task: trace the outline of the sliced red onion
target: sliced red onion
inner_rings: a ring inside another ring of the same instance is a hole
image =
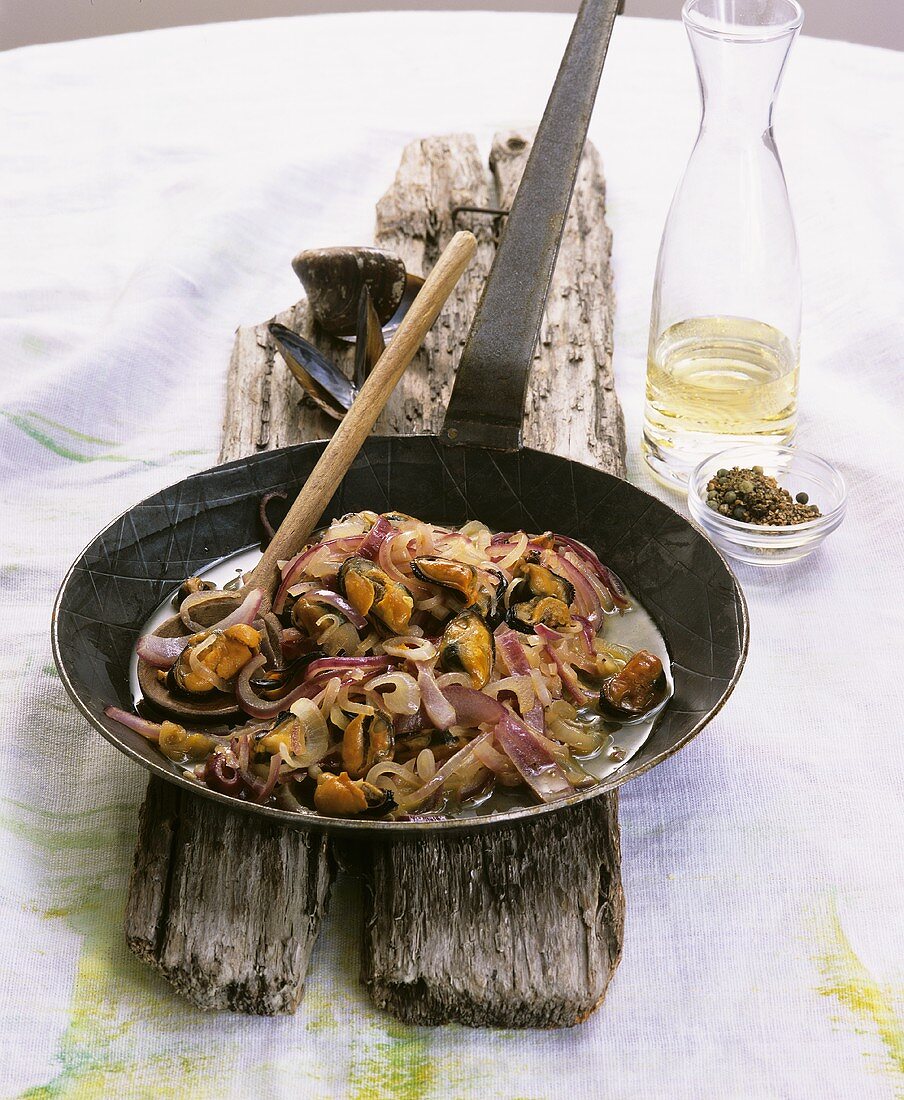
[[[414,597],[428,597],[434,594],[433,588],[412,575],[408,575],[402,572],[396,564],[392,557],[392,550],[396,537],[408,534],[408,532],[397,532],[393,530],[381,541],[377,557],[378,564],[389,577],[405,586]]]
[[[524,716],[525,724],[535,731],[540,734],[544,734],[546,729],[544,706],[538,701]]]
[[[107,706],[103,713],[109,718],[133,730],[152,742],[158,742],[162,725],[149,722],[138,715],[113,706]]]
[[[522,645],[515,632],[503,624],[495,632],[497,647],[504,659],[510,674],[515,675],[530,675],[530,666]]]
[[[306,592],[304,598],[333,607],[339,611],[359,630],[367,627],[367,619],[356,610],[339,594],[327,588],[319,588]]]
[[[203,778],[207,786],[222,793],[236,797],[240,795],[244,787],[244,781],[236,757],[230,752],[216,752],[209,756],[204,766]]]
[[[452,685],[440,690],[454,709],[458,720],[456,724],[467,727],[475,727],[485,723],[496,723],[506,714],[505,708],[498,701],[478,690],[460,685]]]
[[[301,698],[311,698],[322,690],[323,684],[317,680],[307,680],[297,685],[286,694],[275,700],[265,699],[257,695],[251,687],[251,680],[254,674],[266,664],[266,656],[260,654],[247,663],[241,670],[236,685],[236,697],[243,711],[252,717],[262,719],[272,718],[289,708],[292,703]]]
[[[241,625],[251,625],[259,612],[265,596],[264,590],[257,588],[253,588],[248,593],[241,604],[229,615],[215,624],[211,629],[222,631],[232,626]]]
[[[573,668],[560,656],[557,646],[552,643],[562,641],[563,635],[547,627],[543,624],[536,624],[536,633],[544,640],[544,647],[546,651],[553,659],[564,688],[572,698],[580,706],[591,705],[597,701],[598,696],[582,687]]]
[[[363,540],[363,536],[349,536],[344,538],[320,541],[306,548],[286,563],[282,570],[282,580],[273,601],[273,609],[276,614],[280,614],[284,608],[285,600],[289,590],[304,574],[307,564],[311,557],[324,547],[338,547],[342,543],[341,550],[349,554],[357,551]]]
[[[497,750],[488,742],[476,745],[474,749],[474,755],[485,767],[492,771],[500,778],[512,777],[521,780],[515,774],[511,760],[505,755]]]
[[[457,710],[446,698],[438,686],[432,670],[421,664],[418,673],[417,680],[421,693],[421,701],[430,719],[438,730],[447,730],[456,723]]]
[[[469,743],[448,759],[444,765],[434,774],[428,782],[410,795],[396,797],[405,810],[414,809],[422,805],[429,798],[440,790],[448,778],[471,761],[475,754],[476,747],[487,742],[494,735],[489,731],[482,734]]]
[[[625,587],[619,578],[606,566],[602,564],[596,554],[582,543],[557,533],[554,537],[557,542],[567,545],[585,562],[591,567],[611,596],[616,606],[623,610],[629,609],[630,605]]]
[[[171,668],[188,644],[190,635],[172,638],[165,638],[152,634],[148,634],[139,638],[136,647],[137,656],[152,668],[167,670]]]
[[[253,800],[259,804],[263,804],[267,802],[271,795],[276,785],[283,760],[279,753],[275,753],[270,757],[268,776],[261,789],[256,792]]]
[[[374,656],[352,657],[329,657],[319,658],[311,662],[307,667],[305,678],[306,681],[329,671],[353,670],[358,669],[370,672],[390,667],[394,664],[394,657],[376,655]]]
[[[384,540],[394,529],[389,521],[381,515],[363,540],[358,550],[360,556],[373,560],[377,559],[378,552]]]
[[[575,614],[574,619],[581,624],[581,637],[585,647],[589,655],[593,656],[594,652],[593,645],[595,637],[595,633],[594,626],[590,619]]]
[[[599,598],[583,572],[562,555],[554,554],[552,568],[571,583],[575,591],[576,602],[579,610],[582,615],[601,621],[603,613]]]
[[[565,773],[546,747],[533,731],[507,711],[494,730],[497,743],[505,752],[525,781],[542,801],[549,803],[557,800],[571,793],[573,789]]]

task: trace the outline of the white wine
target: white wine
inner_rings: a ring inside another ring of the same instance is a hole
[[[648,360],[643,452],[650,467],[668,480],[683,482],[697,463],[722,448],[765,440],[786,444],[793,437],[796,424],[799,365],[798,350],[780,331],[766,324],[748,319],[726,316],[693,318],[671,326],[651,346]]]

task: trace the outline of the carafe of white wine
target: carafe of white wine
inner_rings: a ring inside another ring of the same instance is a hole
[[[682,484],[698,462],[728,445],[768,440],[785,444],[792,439],[796,426],[801,302],[801,284],[796,235],[785,180],[772,130],[773,108],[787,57],[804,17],[797,0],[686,0],[682,13],[696,65],[702,101],[700,132],[669,212],[660,246],[651,314],[643,447],[648,465],[667,481]]]

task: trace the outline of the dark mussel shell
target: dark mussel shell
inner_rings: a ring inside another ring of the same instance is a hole
[[[360,388],[386,348],[382,327],[373,303],[369,288],[365,284],[360,293],[356,334],[354,369],[353,375],[355,385]]]
[[[466,607],[475,607],[486,620],[491,620],[505,592],[506,582],[501,573],[493,572],[498,581],[491,590],[474,567],[458,560],[436,556],[421,556],[411,560],[411,570],[416,577],[425,582],[437,585],[457,593],[463,598]]]
[[[599,711],[606,718],[623,723],[643,719],[665,702],[669,694],[669,686],[661,660],[649,651],[639,649],[616,675],[609,678],[604,684],[600,694]]]
[[[358,388],[348,380],[341,370],[308,341],[278,322],[271,322],[268,327],[269,333],[290,371],[314,403],[332,418],[341,420],[357,396]]]
[[[362,287],[367,286],[380,324],[385,325],[396,311],[406,290],[406,269],[401,259],[385,251],[371,247],[336,247],[301,251],[292,261],[292,266],[306,292],[313,315],[324,330],[336,337],[345,338],[356,335],[359,303]]]

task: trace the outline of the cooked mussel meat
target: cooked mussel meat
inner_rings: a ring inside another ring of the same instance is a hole
[[[470,678],[475,689],[481,689],[490,681],[495,657],[495,645],[493,636],[483,618],[473,609],[465,609],[457,615],[446,625],[439,647],[439,665],[448,672],[465,672]]]
[[[371,247],[334,247],[301,251],[292,261],[292,266],[306,292],[312,313],[323,329],[337,337],[350,337],[356,334],[359,303],[362,287],[367,286],[381,326],[390,320],[401,302],[406,289],[406,268],[400,258],[382,250]]]
[[[664,702],[668,695],[668,684],[661,660],[655,655],[645,650],[638,650],[621,670],[604,684],[600,696],[599,709],[603,715],[617,721],[631,721],[645,716]]]
[[[430,556],[421,556],[411,560],[411,569],[415,576],[424,581],[453,591],[462,596],[466,606],[476,607],[482,615],[487,615],[494,600],[495,591],[489,591],[477,570],[469,564],[449,558]]]
[[[203,695],[216,691],[228,691],[231,683],[241,670],[259,651],[261,639],[258,631],[250,626],[242,624],[228,627],[224,631],[214,630],[204,631],[193,636],[167,675],[166,684],[170,691],[190,695]]]
[[[352,607],[362,615],[374,617],[394,634],[403,634],[408,628],[414,607],[413,598],[405,586],[391,578],[371,560],[358,556],[351,556],[345,560],[340,568],[338,578],[341,591]]]
[[[371,714],[360,713],[351,719],[343,734],[341,754],[343,766],[351,777],[358,778],[365,776],[374,765],[393,756],[394,738],[392,721],[379,710]]]
[[[332,816],[352,816],[370,813],[379,814],[386,813],[394,807],[395,803],[391,793],[361,779],[353,779],[344,771],[338,775],[328,772],[321,772],[318,777],[314,797],[315,808],[321,813]]]
[[[523,632],[532,633],[539,622],[554,630],[567,625],[571,620],[570,607],[575,597],[574,589],[570,582],[536,561],[526,561],[519,564],[512,583],[514,596],[519,598],[510,603],[507,619],[509,625]]]
[[[201,732],[189,731],[182,726],[169,720],[164,720],[160,728],[158,744],[161,752],[171,760],[181,763],[195,762],[205,760],[216,744],[215,739]]]

